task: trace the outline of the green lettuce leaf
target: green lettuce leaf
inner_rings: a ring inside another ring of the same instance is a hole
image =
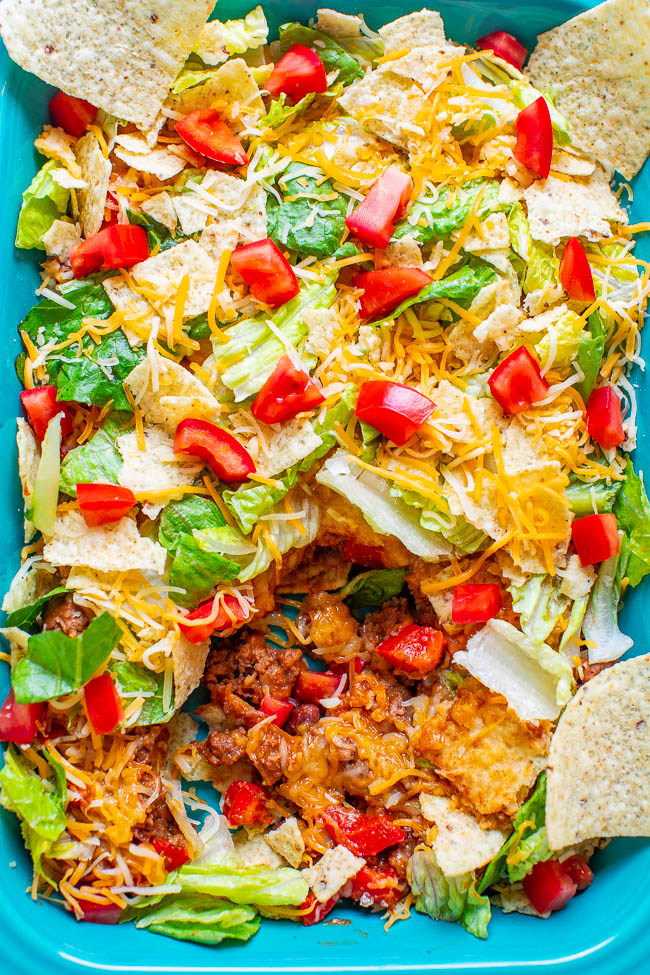
[[[583,623],[583,637],[588,643],[589,663],[596,663],[617,660],[629,649],[633,646],[634,641],[620,630],[618,619],[618,608],[620,597],[622,577],[627,574],[629,561],[629,541],[626,535],[622,537],[620,554],[601,562],[585,613]]]
[[[190,495],[166,505],[161,517],[158,540],[169,552],[172,558],[169,580],[169,585],[185,589],[186,595],[175,593],[174,598],[180,605],[192,608],[211,593],[217,583],[235,578],[241,569],[238,563],[217,553],[201,550],[193,534],[194,531],[204,531],[225,526],[225,521],[215,502],[201,496]]]
[[[30,634],[35,633],[38,629],[37,621],[40,616],[43,609],[50,600],[56,596],[67,592],[65,586],[58,586],[47,593],[41,596],[33,602],[7,615],[5,626],[10,627],[16,627]]]
[[[412,892],[416,895],[415,907],[419,912],[427,914],[434,919],[460,923],[468,933],[485,940],[491,915],[489,899],[477,893],[475,872],[469,872],[453,878],[445,876],[439,866],[432,850],[417,849],[410,860],[409,867],[409,881]]]
[[[184,866],[170,876],[169,882],[181,884],[183,893],[195,893],[208,894],[212,897],[224,898],[236,904],[251,904],[261,906],[300,905],[307,896],[309,886],[300,871],[287,867],[271,869],[262,866],[207,863],[191,863]]]
[[[248,905],[235,905],[226,901],[204,894],[179,894],[166,896],[158,903],[128,908],[122,916],[121,921],[134,920],[137,928],[146,929],[152,932],[181,940],[210,945],[217,945],[227,938],[245,942],[256,933],[261,921],[256,910]]]
[[[403,487],[398,484],[391,484],[390,493],[408,504],[420,509],[420,524],[425,530],[442,534],[447,542],[463,552],[471,554],[482,548],[486,547],[488,540],[487,535],[475,527],[462,516],[453,515],[447,506],[444,510],[431,499]]]
[[[52,535],[55,523],[59,489],[61,442],[61,413],[50,420],[41,446],[41,455],[35,480],[30,504],[26,511],[26,517],[33,522],[34,526],[45,535]]]
[[[554,250],[550,245],[533,240],[527,218],[520,203],[514,203],[507,218],[512,248],[516,257],[513,263],[520,276],[520,282],[526,294],[549,285],[557,285],[559,272],[559,260],[555,257]]]
[[[286,122],[290,118],[296,115],[309,106],[315,98],[315,92],[310,92],[296,103],[292,104],[287,103],[286,94],[282,93],[275,99],[271,102],[268,113],[260,120],[259,125],[260,129],[266,127],[273,129],[277,128]],[[267,199],[267,207],[272,198],[270,195]]]
[[[650,505],[644,484],[643,477],[635,472],[632,461],[628,459],[625,470],[625,477],[613,507],[619,529],[628,535],[627,556],[625,575],[630,586],[637,586],[650,571]]]
[[[545,825],[546,783],[546,773],[542,772],[530,797],[519,809],[513,821],[511,834],[496,855],[488,864],[478,886],[479,893],[483,893],[490,887],[507,878],[513,882],[521,879],[531,870],[535,863],[548,858],[552,855],[548,849]]]
[[[600,312],[597,308],[588,318],[586,332],[583,336],[577,351],[575,365],[583,374],[585,378],[575,385],[586,404],[599,374],[605,347],[606,334]]]
[[[229,55],[241,54],[261,46],[267,42],[268,34],[268,25],[262,7],[258,6],[249,11],[244,18],[235,20],[228,20],[222,23],[222,37]]]
[[[103,406],[110,402],[115,410],[128,411],[132,408],[123,389],[123,382],[145,356],[144,348],[132,348],[123,332],[119,329],[102,338],[98,344],[84,340],[84,354],[80,356],[67,349],[55,354],[59,367],[56,378],[57,397],[62,400]]]
[[[332,179],[324,179],[324,174],[314,167],[293,162],[276,180],[275,186],[282,192],[283,200],[280,204],[271,193],[267,199],[268,236],[281,248],[295,252],[299,259],[311,255],[321,258],[328,257],[337,250],[346,227],[347,198],[335,191]]]
[[[400,594],[404,584],[404,579],[408,569],[402,568],[372,570],[360,573],[353,578],[337,592],[347,603],[353,609],[369,606],[379,606],[388,600]]]
[[[127,209],[127,215],[130,223],[144,228],[147,232],[147,238],[150,252],[157,248],[157,253],[164,251],[188,238],[181,233],[172,233],[169,228],[149,215],[141,211]]]
[[[43,856],[47,856],[57,840],[65,830],[67,823],[65,808],[67,801],[67,790],[65,773],[59,764],[46,755],[52,770],[52,778],[48,780],[48,788],[44,787],[44,781],[15,747],[9,746],[5,753],[5,763],[0,773],[0,804],[6,809],[16,814],[19,818],[25,844],[32,856],[35,870],[56,888],[56,882],[44,872],[41,861]]]
[[[173,695],[167,710],[163,705],[163,689],[164,675],[153,672],[138,664],[125,661],[112,661],[109,669],[116,681],[121,697],[145,696],[145,702],[137,715],[136,721],[138,725],[152,725],[166,723],[174,714],[174,704]]]
[[[549,332],[544,332],[543,337],[538,338],[539,333],[533,332],[527,333],[528,340],[534,343],[537,356],[542,363],[546,364],[553,349],[554,355],[551,365],[561,368],[567,367],[577,356],[578,351],[584,339],[584,321],[574,311],[569,310],[558,317],[553,323],[554,339],[556,339],[552,348]]]
[[[12,669],[11,680],[16,699],[20,704],[50,700],[78,690],[86,684],[104,664],[121,639],[122,632],[118,624],[108,613],[104,612],[93,620],[83,634],[76,638],[70,638],[59,630],[50,630],[30,636],[25,654]]]
[[[68,452],[61,464],[59,487],[61,491],[75,498],[77,483],[96,482],[117,484],[123,461],[111,437],[101,428],[90,440]]]
[[[297,43],[314,50],[324,65],[327,74],[337,71],[335,84],[347,85],[364,75],[364,70],[356,60],[348,54],[339,43],[320,31],[303,26],[297,23],[289,23],[280,27],[279,31],[280,41],[280,47],[283,54]]]
[[[515,67],[502,61],[497,62],[488,51],[483,56],[472,63],[472,67],[485,79],[496,85],[508,85],[513,92],[513,100],[520,109],[526,107],[543,94],[548,106],[553,130],[555,143],[559,146],[564,146],[571,143],[570,131],[568,123],[555,107],[548,93],[542,93],[532,86],[526,77]]]
[[[605,479],[589,482],[580,481],[573,472],[569,476],[569,484],[566,489],[566,495],[572,510],[577,519],[594,513],[594,502],[598,513],[611,512],[621,487],[621,482],[609,482]]]
[[[520,618],[519,623],[523,632],[537,643],[543,643],[549,635],[569,604],[569,598],[560,591],[562,579],[558,577],[552,577],[547,574],[534,574],[524,583],[518,586],[513,584],[507,588],[512,597],[513,608]]]
[[[434,281],[424,287],[414,296],[402,302],[390,315],[368,323],[374,326],[379,326],[399,317],[405,310],[415,305],[442,298],[447,298],[464,308],[469,308],[472,303],[482,289],[496,280],[497,274],[490,265],[477,259],[470,259],[466,264],[446,277],[438,281]]]
[[[62,187],[51,177],[52,169],[60,168],[60,164],[54,160],[49,160],[41,168],[23,194],[23,200],[19,214],[15,242],[15,246],[22,249],[36,248],[44,250],[43,238],[54,222],[67,212],[70,194],[69,190]]]
[[[508,205],[498,202],[499,182],[483,179],[475,179],[456,187],[441,187],[437,195],[428,194],[416,200],[411,207],[408,216],[396,224],[393,239],[400,239],[409,235],[420,244],[424,244],[447,237],[465,224],[478,196],[482,193],[477,209],[477,214],[481,220],[497,210],[506,210]]]

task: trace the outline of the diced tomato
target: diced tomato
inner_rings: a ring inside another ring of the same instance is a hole
[[[590,867],[584,859],[578,855],[573,855],[561,861],[561,866],[573,881],[576,885],[578,891],[581,891],[590,886],[594,879],[594,875]]]
[[[589,303],[595,299],[595,291],[592,271],[585,251],[579,240],[575,237],[571,237],[567,243],[560,262],[559,271],[560,282],[570,299]]]
[[[620,545],[616,515],[612,513],[594,514],[572,521],[572,538],[582,566],[592,565],[603,561],[618,554]]]
[[[178,845],[162,837],[156,836],[151,839],[151,844],[157,853],[165,859],[166,867],[169,872],[175,870],[190,860],[190,855],[185,845]]]
[[[493,31],[476,40],[476,46],[478,50],[491,50],[496,55],[512,65],[519,70],[521,70],[526,59],[528,52],[512,34],[502,31]]]
[[[289,355],[284,355],[257,395],[251,407],[252,414],[260,421],[270,424],[291,419],[301,412],[312,410],[324,401],[324,397],[318,386],[303,369],[296,367]]]
[[[56,399],[56,388],[52,385],[44,385],[21,391],[20,396],[21,403],[26,413],[27,417],[37,439],[42,443],[50,420],[60,413],[62,414],[61,425],[61,431],[63,438],[72,432],[71,404]]]
[[[351,233],[365,244],[380,248],[386,248],[394,230],[394,221],[400,218],[406,210],[413,191],[413,183],[411,177],[396,165],[387,168],[373,185],[366,197],[352,212],[345,221]]]
[[[399,446],[404,445],[430,416],[435,408],[435,404],[426,396],[409,386],[386,380],[371,380],[362,384],[356,405],[355,414],[359,419],[371,425],[390,440]]]
[[[194,112],[177,121],[175,125],[178,135],[193,149],[208,158],[222,163],[240,166],[248,164],[248,156],[239,138],[229,127],[216,110],[210,109],[203,109]]]
[[[118,521],[136,505],[136,498],[132,491],[128,488],[110,483],[78,483],[76,487],[77,491],[77,497],[82,515],[87,525],[93,527]]]
[[[98,110],[86,100],[69,95],[60,91],[49,101],[49,109],[51,118],[54,125],[64,129],[68,134],[77,138],[82,135],[88,125],[94,121]]]
[[[352,285],[362,291],[360,302],[360,317],[366,319],[387,315],[405,300],[415,295],[431,282],[430,276],[420,269],[413,267],[391,267],[378,270],[364,272],[356,276]]]
[[[351,660],[339,663],[334,663],[330,662],[329,666],[331,671],[340,677],[343,674],[349,674]],[[352,660],[353,663],[354,673],[359,674],[363,669],[366,662],[356,655]]]
[[[277,98],[281,93],[285,94],[289,103],[294,104],[310,93],[324,93],[327,89],[327,80],[324,65],[316,53],[312,50],[300,44],[296,44],[289,49],[275,65],[271,74],[265,85],[266,89],[273,98]]]
[[[179,622],[179,627],[184,636],[192,643],[199,643],[209,639],[214,632],[230,629],[245,621],[250,614],[245,612],[237,598],[227,593],[223,598],[216,617],[212,620],[202,625],[189,625],[185,623]],[[185,617],[185,621],[208,619],[212,617],[214,600],[212,598],[202,603]]]
[[[128,224],[115,224],[104,229],[84,240],[70,251],[70,264],[75,278],[83,277],[101,269],[110,269],[129,268],[149,258],[149,251],[146,231],[141,227]]]
[[[371,899],[374,906],[390,907],[394,905],[401,896],[398,874],[392,866],[374,867],[366,865],[354,876],[351,882],[351,898],[356,901]]]
[[[488,621],[499,613],[503,605],[501,589],[497,584],[469,584],[456,586],[454,590],[452,608],[452,623],[463,624]]]
[[[494,370],[487,381],[493,396],[505,411],[510,414],[518,414],[546,397],[549,389],[548,383],[541,375],[538,363],[524,346],[521,346],[503,360]]]
[[[445,650],[445,638],[441,632],[430,627],[416,624],[408,624],[397,633],[381,642],[376,648],[376,652],[398,669],[422,676],[438,667],[443,658]]]
[[[385,849],[403,841],[405,837],[404,831],[387,816],[382,815],[374,816],[364,814],[351,807],[331,806],[319,816],[331,838],[343,845],[356,855],[363,857],[375,855]]]
[[[515,122],[516,144],[514,150],[514,156],[520,163],[541,179],[547,179],[550,170],[553,148],[553,133],[549,109],[544,97],[541,96],[520,112]]]
[[[530,873],[524,877],[522,883],[525,894],[535,909],[542,914],[547,912],[560,910],[577,893],[577,886],[563,866],[558,860],[550,859],[536,864]]]
[[[0,711],[0,741],[10,742],[21,745],[31,743],[37,735],[38,725],[44,718],[47,706],[45,703],[31,703],[23,704],[16,702],[14,692],[12,687]]]
[[[621,444],[625,439],[622,420],[621,399],[612,387],[608,385],[594,389],[589,398],[586,411],[586,423],[588,432],[592,439],[605,449],[611,449]]]
[[[241,780],[237,780],[230,785],[224,794],[223,803],[223,812],[231,826],[248,825],[246,826],[262,825],[271,821],[272,817],[268,809],[269,795],[265,788],[257,784]]]
[[[95,734],[100,735],[111,733],[122,721],[124,716],[120,700],[112,675],[106,672],[88,682],[83,689],[86,711],[91,725]]]
[[[332,910],[340,898],[340,894],[337,894],[325,902],[321,903],[316,899],[314,894],[310,891],[305,900],[298,909],[306,911],[301,916],[301,921],[303,925],[310,926],[318,923],[324,919]]]
[[[352,563],[363,566],[369,569],[380,569],[384,568],[384,563],[382,549],[379,547],[362,545],[351,540],[346,540],[343,548],[343,552],[345,560]]]
[[[243,279],[256,299],[272,307],[277,307],[285,303],[297,295],[300,289],[293,269],[275,243],[271,239],[267,238],[238,247],[231,255],[231,263],[233,268]]]
[[[111,903],[97,903],[82,899],[78,899],[77,903],[82,910],[84,915],[80,920],[87,923],[110,925],[118,924],[123,910],[118,905]]]
[[[340,683],[340,675],[329,671],[322,672],[318,671],[305,670],[300,672],[293,692],[296,698],[300,701],[317,703],[323,699],[328,699],[333,697]]]
[[[176,430],[174,445],[174,453],[185,453],[198,457],[207,462],[219,479],[229,484],[246,480],[250,474],[255,472],[256,467],[249,453],[237,439],[225,430],[206,420],[190,418],[181,421]]]
[[[267,694],[262,700],[260,704],[259,710],[267,716],[273,716],[273,722],[279,726],[283,726],[287,720],[293,709],[294,705],[291,701],[279,700]]]

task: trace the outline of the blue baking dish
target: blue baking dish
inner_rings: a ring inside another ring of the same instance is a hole
[[[524,969],[532,973],[615,975],[625,972],[650,973],[650,896],[646,888],[650,867],[650,840],[614,840],[594,861],[596,879],[592,887],[547,921],[516,915],[505,916],[495,908],[487,942],[477,941],[459,927],[416,914],[386,932],[379,917],[356,909],[336,911],[337,921],[306,928],[290,922],[267,920],[249,944],[212,948],[170,940],[124,925],[117,928],[78,923],[55,905],[30,901],[31,865],[13,815],[0,811],[0,883],[2,911],[0,930],[0,972],[10,975],[79,975],[88,971],[153,973],[268,972],[379,972],[389,975],[405,972],[509,973]],[[21,193],[38,167],[33,141],[47,115],[48,87],[10,62],[2,49],[0,53],[0,185],[2,189],[2,226],[0,230],[0,276],[4,337],[0,350],[1,379],[4,393],[0,399],[0,440],[4,455],[1,509],[4,529],[0,538],[0,585],[4,592],[18,566],[22,523],[14,439],[19,387],[12,363],[20,347],[16,326],[34,302],[39,252],[14,251],[13,238]],[[515,33],[529,49],[534,46],[535,36],[594,4],[577,0],[443,0],[432,4],[442,13],[449,36],[468,43],[496,27]],[[623,629],[635,639],[634,653],[647,651],[650,613],[644,612],[648,589],[644,585],[629,596],[622,614]],[[362,12],[373,28],[422,6],[418,2],[358,3],[341,0],[321,0],[346,12]],[[286,20],[308,20],[319,4],[300,0],[264,5],[273,30]],[[644,405],[650,384],[639,369],[634,379],[640,388],[638,465],[650,458],[650,440]],[[650,163],[634,181],[633,223],[650,217]],[[220,19],[243,16],[255,0],[222,0],[217,8]],[[650,238],[639,241],[637,254],[650,260]],[[7,693],[8,671],[2,667],[0,699]]]

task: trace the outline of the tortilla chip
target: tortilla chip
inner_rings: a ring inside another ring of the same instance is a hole
[[[556,850],[585,839],[619,836],[650,836],[650,654],[617,663],[581,687],[564,712],[553,737],[548,761],[546,826],[550,848]]]
[[[204,465],[191,460],[187,455],[175,454],[173,436],[162,427],[148,426],[144,429],[145,449],[139,450],[137,434],[135,431],[122,435],[117,441],[117,448],[123,460],[118,479],[121,485],[130,489],[138,495],[191,485]]]
[[[68,169],[62,167],[58,167],[50,171],[50,176],[56,183],[64,188],[69,189],[73,188],[78,189],[86,189],[88,185],[86,181],[78,177],[73,176]]]
[[[174,670],[174,704],[176,708],[181,707],[192,692],[199,684],[204,670],[209,648],[209,641],[198,643],[193,643],[180,633],[173,641],[172,648],[172,655]]]
[[[536,86],[553,94],[556,106],[569,120],[574,141],[617,169],[629,180],[640,169],[650,150],[650,9],[647,0],[608,0],[540,36],[528,64],[528,73]]]
[[[249,67],[242,58],[236,58],[228,61],[219,68],[204,82],[187,89],[176,95],[171,95],[166,103],[167,107],[184,115],[203,109],[213,108],[219,110],[227,120],[234,124],[235,128],[242,127],[243,120],[240,116],[240,111],[246,117],[246,121],[251,123],[259,119],[266,111],[259,91],[259,87]],[[240,108],[245,104],[245,110]]]
[[[456,807],[449,797],[420,793],[420,802],[423,816],[438,827],[438,833],[431,845],[442,872],[449,877],[455,877],[484,866],[495,856],[507,838],[508,833],[497,829],[482,829],[476,818]]]
[[[423,9],[402,17],[380,28],[379,33],[384,43],[385,54],[403,50],[410,50],[416,47],[432,45],[446,45],[446,38],[444,24],[440,15],[437,11]]]
[[[68,262],[70,250],[81,242],[81,235],[78,225],[73,223],[62,220],[55,220],[49,229],[43,236],[43,242],[47,256],[53,256],[64,262]]]
[[[24,503],[25,513],[29,506],[33,492],[41,455],[40,445],[28,422],[19,416],[17,420],[17,430],[16,439],[18,451],[18,470]],[[36,532],[35,526],[25,516],[24,525],[24,539],[25,543],[29,542]]]
[[[163,321],[153,307],[145,297],[131,287],[128,281],[119,275],[102,281],[103,286],[116,310],[124,313],[124,321],[122,328],[131,346],[135,347],[143,343],[143,339],[128,326],[132,324],[149,328],[157,335]]]
[[[357,38],[362,35],[362,27],[366,25],[362,15],[351,15],[342,13],[329,8],[318,8],[317,13],[317,19],[314,26],[318,30],[339,41],[343,39]]]
[[[151,197],[141,204],[141,210],[166,227],[172,232],[176,230],[177,220],[176,211],[171,197],[166,190]]]
[[[267,844],[289,863],[294,868],[299,868],[305,849],[305,844],[296,817],[292,816],[286,819],[276,828],[268,832],[265,836]]]
[[[22,565],[11,581],[9,588],[2,601],[1,607],[4,612],[11,613],[28,605],[36,600],[39,586],[39,577],[42,573],[32,563]]]
[[[383,266],[400,266],[421,267],[423,263],[422,252],[420,247],[414,239],[409,235],[389,244],[383,254]]]
[[[194,201],[199,202],[198,197],[194,194],[187,193],[174,198],[173,203],[174,209],[183,234],[189,236],[200,232],[205,228],[208,218],[207,214],[193,205]]]
[[[531,233],[533,239],[557,245],[562,238],[584,236],[591,240],[612,236],[612,232],[609,221],[619,221],[627,224],[628,217],[617,201],[602,170],[598,170],[585,182],[577,182],[551,177],[544,181],[535,181],[524,193]]]
[[[57,517],[51,539],[45,544],[43,553],[45,560],[53,565],[70,566],[84,566],[103,572],[137,570],[150,571],[162,576],[166,560],[166,549],[150,539],[140,536],[135,521],[125,516],[118,522],[89,529],[79,511],[69,510]]]
[[[173,322],[178,288],[185,274],[189,277],[189,288],[183,308],[183,321],[208,311],[216,282],[217,266],[199,244],[193,240],[186,240],[134,266],[131,273],[136,284],[147,288],[147,297],[168,325]]]
[[[45,125],[41,134],[35,141],[34,146],[40,153],[48,158],[58,160],[73,175],[79,177],[80,171],[73,148],[76,141],[75,137],[68,134],[62,128]]]
[[[148,173],[155,176],[163,182],[172,178],[180,173],[186,165],[186,161],[175,154],[164,148],[148,150],[142,153],[130,152],[118,145],[113,153],[128,166],[140,172]]]
[[[152,125],[175,78],[182,67],[213,7],[213,0],[152,0],[144,6],[140,0],[122,0],[118,3],[99,3],[95,0],[76,0],[73,4],[47,0],[4,0],[0,14],[0,30],[9,54],[20,66],[67,93],[87,100],[113,115],[146,127]]]
[[[313,866],[302,871],[303,876],[313,890],[314,896],[319,903],[324,903],[334,896],[348,880],[355,876],[365,864],[365,859],[357,857],[341,844],[327,850],[323,855]]]
[[[256,436],[249,441],[247,448],[255,461],[258,473],[267,477],[271,477],[291,467],[308,456],[322,445],[322,438],[315,432],[311,421],[307,418],[296,417],[282,424],[281,428],[275,432],[272,427],[267,428],[263,442]]]
[[[89,132],[78,141],[76,148],[76,155],[82,177],[87,184],[87,188],[78,190],[78,199],[82,232],[84,237],[88,237],[99,231],[103,220],[110,176],[112,167],[110,161],[104,157],[99,141],[93,132]]]
[[[238,858],[246,865],[260,865],[274,870],[287,864],[284,858],[271,848],[267,842],[266,837],[258,834],[249,838],[243,830],[237,833],[234,839],[235,851]]]
[[[129,375],[125,380],[145,418],[148,422],[160,425],[173,432],[181,420],[190,416],[213,420],[218,418],[221,408],[217,400],[196,376],[182,366],[170,360],[157,356],[155,362],[158,381],[156,390],[153,389],[153,371],[149,356],[143,360]]]

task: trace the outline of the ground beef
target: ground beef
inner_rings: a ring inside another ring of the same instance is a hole
[[[310,727],[317,723],[320,718],[320,709],[316,704],[310,703],[304,703],[296,706],[291,713],[285,725],[285,730],[292,735],[303,734]]]
[[[223,696],[223,709],[226,720],[236,726],[240,726],[251,728],[264,718],[266,715],[255,708],[238,695],[232,692],[228,685]]]
[[[165,796],[161,795],[148,807],[144,824],[134,829],[134,838],[140,842],[150,842],[155,838],[163,839],[173,845],[185,848],[184,838],[177,824],[168,807]]]
[[[283,573],[281,584],[284,591],[310,593],[334,590],[341,588],[347,581],[350,570],[350,565],[344,558],[341,547],[333,547],[319,542],[308,546],[303,551],[303,556],[299,564],[290,572]]]
[[[167,758],[169,741],[169,728],[164,725],[153,725],[151,726],[134,728],[131,733],[139,737],[138,746],[133,755],[133,761],[137,764],[149,765],[156,775],[160,774]]]
[[[289,735],[272,722],[249,734],[248,744],[246,749],[248,756],[260,775],[264,784],[269,786],[274,784],[284,777],[286,768],[295,752],[295,745],[296,739]]]
[[[90,619],[86,611],[75,603],[72,596],[57,597],[49,601],[42,617],[44,630],[60,630],[68,637],[75,638],[82,634],[89,625]]]
[[[206,740],[198,744],[197,748],[200,754],[212,764],[216,766],[226,765],[231,766],[246,756],[246,749],[248,737],[246,731],[242,728],[236,728],[230,731],[220,732],[214,731],[209,734]]]
[[[585,663],[583,666],[583,681],[585,683],[613,665],[616,661],[608,661],[610,662],[597,663],[593,664]]]
[[[399,845],[392,848],[388,851],[387,859],[388,863],[397,873],[399,878],[402,882],[406,880],[407,866],[415,848],[420,840],[413,830],[408,827],[403,827],[405,834],[405,838]]]
[[[403,597],[397,597],[387,601],[381,608],[367,615],[362,627],[362,637],[367,651],[373,651],[385,639],[398,632],[405,626],[415,622],[407,599]]]
[[[219,641],[208,656],[204,677],[204,682],[208,688],[213,702],[223,705],[225,695],[229,691],[258,707],[264,696],[268,695],[280,699],[288,699],[299,672],[302,656],[299,648],[280,648],[268,645],[262,634],[246,630],[229,639]]]

